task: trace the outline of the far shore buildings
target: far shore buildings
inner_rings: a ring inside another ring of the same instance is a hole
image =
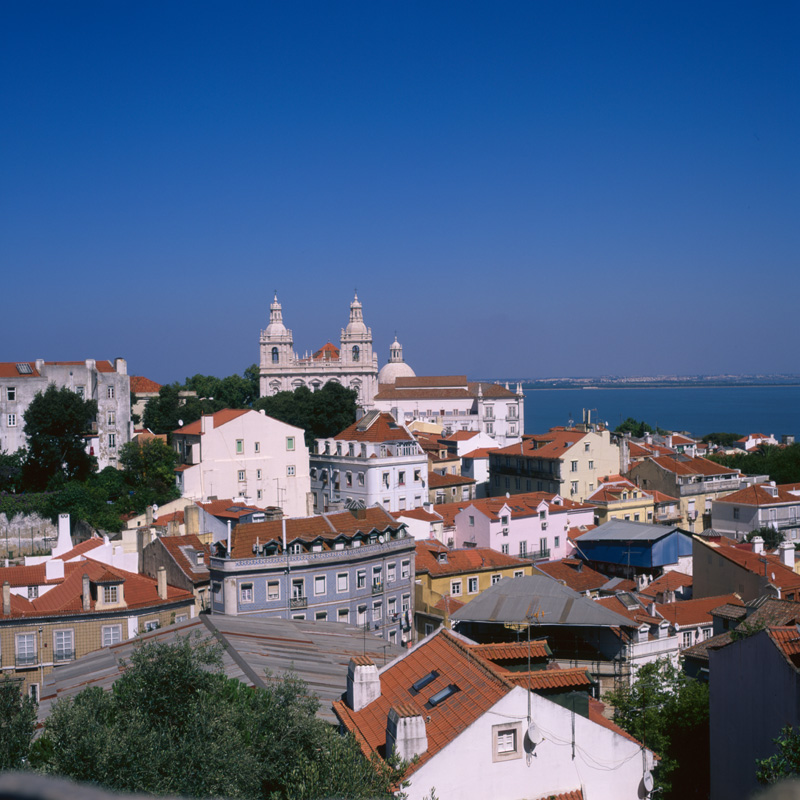
[[[223,409],[173,431],[173,444],[179,456],[179,464],[176,469],[177,483],[183,498],[204,502],[218,498],[240,498],[243,504],[253,503],[259,506],[278,506],[289,516],[304,516],[311,512],[309,457],[303,430],[267,416],[264,412],[246,409]]]
[[[100,471],[108,466],[117,466],[120,449],[132,436],[130,397],[130,380],[125,359],[117,358],[113,361],[88,359],[81,361],[46,361],[42,359],[28,362],[12,362],[0,363],[0,452],[12,453],[26,445],[23,415],[37,393],[43,393],[51,383],[74,392],[83,399],[96,401],[98,405],[97,417],[85,434],[87,452],[96,457]]]

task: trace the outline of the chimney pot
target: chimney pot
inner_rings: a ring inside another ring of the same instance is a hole
[[[167,600],[167,584],[166,569],[163,565],[158,567],[157,574],[157,587],[158,595],[161,600]]]
[[[764,549],[764,539],[760,536],[755,536],[751,541],[753,548],[752,552],[756,554],[762,554]]]
[[[428,744],[425,720],[419,710],[412,703],[406,703],[391,708],[387,717],[386,747],[387,753],[395,751],[402,760],[409,761],[415,757],[423,754],[428,748]]]
[[[90,580],[88,574],[84,573],[82,577],[82,607],[85,612],[90,610],[91,595],[90,592]]]
[[[364,655],[351,658],[348,666],[347,685],[347,704],[354,711],[359,711],[381,696],[380,678],[376,666],[372,660]]]
[[[5,581],[2,588],[3,604],[3,614],[6,616],[10,615],[10,585],[9,581]]]

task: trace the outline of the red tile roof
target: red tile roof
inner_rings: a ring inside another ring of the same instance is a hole
[[[246,515],[256,512],[263,512],[265,509],[230,499],[220,499],[212,501],[204,502],[198,502],[196,504],[213,516],[228,519],[237,520]]]
[[[0,362],[0,377],[5,378],[18,378],[25,379],[41,377],[39,372],[37,371],[35,362],[26,362]],[[17,364],[27,364],[31,371],[21,374],[17,368]]]
[[[784,503],[791,503],[796,504],[800,503],[800,496],[791,493],[792,484],[775,486],[774,489],[777,496],[772,495],[770,484],[759,484],[749,486],[717,499],[717,502],[731,503],[739,505],[764,506],[778,505]]]
[[[143,376],[130,376],[130,391],[136,394],[156,394],[161,390],[161,385]]]
[[[184,525],[184,511],[182,510],[161,515],[154,520],[153,525],[155,527],[166,527],[171,522],[176,522],[180,525]]]
[[[674,457],[668,456],[658,456],[650,459],[667,471],[679,475],[701,475],[708,476],[740,473],[739,469],[730,469],[700,456],[692,458],[681,456]]]
[[[550,514],[565,513],[577,510],[587,510],[595,507],[589,504],[575,502],[555,494],[542,492],[528,492],[530,493],[515,494],[508,497],[503,496],[474,499],[468,502],[486,516],[495,521],[499,520],[502,510],[507,508],[512,519],[538,516],[540,506],[545,503]]]
[[[585,525],[574,527],[569,528],[568,533],[568,538],[574,541],[584,534],[598,527],[597,525],[592,524],[588,525]]]
[[[551,794],[535,799],[538,800],[585,800],[581,788],[564,793],[560,793],[556,795]]]
[[[466,605],[466,602],[457,599],[448,594],[441,597],[434,605],[433,607],[449,615]]]
[[[357,429],[362,423],[361,419],[354,423],[335,436],[335,440],[379,443],[401,441],[414,441],[414,437],[408,432],[404,426],[398,424],[389,413],[380,413],[365,431]]]
[[[194,582],[205,582],[209,577],[210,546],[202,543],[196,535],[185,535],[183,536],[169,536],[158,539],[184,574]],[[198,565],[194,559],[190,559],[188,554],[192,551],[197,551],[203,554],[203,565]]]
[[[475,479],[460,475],[453,475],[451,474],[443,475],[430,471],[428,475],[429,488],[433,489],[467,485],[476,484]]]
[[[782,627],[774,627],[768,628],[768,635],[775,645],[792,664],[796,668],[800,667],[800,630],[797,625]]]
[[[578,690],[589,688],[595,684],[585,668],[579,668],[535,670],[529,673],[525,672],[513,672],[506,675],[509,680],[516,685],[537,692],[568,689]]]
[[[642,746],[641,742],[625,731],[610,719],[606,718],[604,714],[605,706],[602,702],[589,697],[589,719],[626,738]]]
[[[648,613],[647,609],[640,604],[630,608],[623,603],[617,595],[599,598],[594,601],[608,609],[629,618],[638,625],[645,624],[657,625],[662,621],[660,617],[653,616]]]
[[[465,431],[459,430],[446,437],[441,438],[443,442],[456,442],[465,441],[475,437],[480,432],[473,430],[469,430]]]
[[[68,551],[60,555],[54,557],[61,560],[68,561],[84,555],[99,547],[104,545],[104,540],[98,536],[94,535],[90,538],[80,542]]]
[[[538,434],[530,437],[526,437],[519,443],[495,450],[498,455],[521,456],[547,460],[560,459],[576,444],[588,434],[584,432],[570,429],[552,430],[547,434]]]
[[[381,672],[381,696],[359,711],[352,711],[342,700],[333,704],[334,713],[355,736],[367,758],[374,754],[385,757],[387,717],[392,707],[411,705],[425,716],[428,749],[409,765],[407,776],[428,761],[512,690],[513,684],[446,631],[441,631],[423,643]],[[460,689],[441,703],[430,708],[426,704],[430,697],[452,684]],[[412,684],[434,670],[439,674],[418,693],[413,691]]]
[[[564,584],[575,591],[581,593],[598,589],[608,582],[608,577],[590,568],[579,559],[571,559],[567,558],[556,561],[537,563],[536,568],[550,577]]]
[[[525,642],[507,642],[483,644],[474,644],[468,645],[472,652],[488,661],[495,663],[503,661],[527,659],[529,651],[529,643]],[[552,654],[546,639],[537,639],[530,642],[530,653],[531,659],[548,659]]]
[[[671,569],[652,582],[644,589],[639,592],[642,596],[655,598],[660,593],[664,593],[670,591],[676,591],[693,585],[693,580],[692,576]]]
[[[423,521],[434,522],[442,522],[442,517],[437,513],[428,511],[423,508],[415,508],[408,510],[400,511],[396,512],[396,517],[401,518],[406,517]]]
[[[477,548],[451,549],[434,540],[425,540],[416,542],[416,574],[426,573],[434,577],[439,577],[488,570],[530,566],[530,562],[507,555],[490,548]],[[446,554],[447,562],[441,563],[437,558],[437,554]]]
[[[251,409],[223,409],[211,415],[214,421],[214,429],[218,428],[223,425],[245,414],[250,413]],[[173,434],[194,435],[202,435],[202,419],[193,422],[173,431]]]
[[[412,378],[398,378],[394,384],[382,384],[374,398],[378,400],[405,399],[433,400],[444,399],[473,399],[478,397],[479,393],[485,398],[516,398],[516,393],[498,384],[482,382],[467,382],[465,376],[423,376]]]
[[[686,627],[713,623],[711,612],[718,607],[727,604],[736,604],[743,605],[741,600],[735,593],[723,596],[711,597],[680,601],[666,604],[656,604],[656,610],[674,626]]]
[[[338,360],[340,356],[339,348],[330,342],[327,342],[323,347],[313,353],[313,360]]]
[[[465,454],[460,458],[464,459],[488,459],[491,453],[495,453],[497,448],[485,447],[475,449]]]
[[[46,568],[44,563],[36,565],[28,566],[20,566],[0,567],[0,586],[7,581],[11,587],[17,587],[39,585],[43,585],[47,582],[45,577],[46,573]]]

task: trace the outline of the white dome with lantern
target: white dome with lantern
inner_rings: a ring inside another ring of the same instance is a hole
[[[378,375],[378,380],[379,384],[394,384],[398,378],[412,377],[416,377],[415,373],[411,367],[403,361],[403,349],[396,336],[394,342],[391,346],[389,362],[382,367]]]

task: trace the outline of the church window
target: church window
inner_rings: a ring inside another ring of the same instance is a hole
[[[360,348],[356,345],[354,345],[352,349],[352,360],[355,362],[359,361],[360,355]]]
[[[272,359],[272,363],[274,364],[278,363],[279,359],[279,352],[277,347],[273,347],[271,353]]]

